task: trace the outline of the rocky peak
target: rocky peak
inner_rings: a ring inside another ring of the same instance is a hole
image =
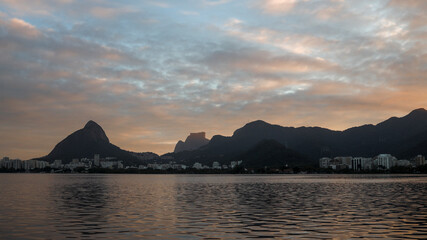
[[[174,152],[180,152],[188,150],[194,150],[199,148],[209,143],[209,139],[206,138],[206,133],[204,132],[200,132],[196,133],[190,133],[190,135],[186,138],[185,142],[181,141],[181,140],[176,144]]]
[[[109,142],[109,140],[101,126],[95,122],[91,120],[89,120],[81,131],[83,132],[85,136],[95,141],[100,141]]]

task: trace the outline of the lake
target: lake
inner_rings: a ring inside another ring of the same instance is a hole
[[[312,238],[320,239],[381,238],[427,239],[427,175],[117,175],[87,174],[0,174],[0,239],[56,239],[69,238],[88,239],[99,238],[106,239],[215,239],[270,238],[289,239]]]

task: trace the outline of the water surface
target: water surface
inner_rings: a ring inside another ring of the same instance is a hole
[[[31,239],[92,238],[125,239],[140,238],[147,239],[262,238],[298,239],[303,238],[331,239],[366,238],[386,238],[427,239],[427,176],[417,175],[151,175],[19,174],[0,174],[0,239]]]

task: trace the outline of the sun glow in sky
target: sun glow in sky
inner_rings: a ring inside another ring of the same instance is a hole
[[[62,139],[92,119],[102,126],[113,143],[127,150],[165,153],[173,150],[175,142],[184,138],[191,132],[206,131],[208,137],[218,134],[229,135],[249,121],[260,119],[285,126],[319,126],[339,130],[368,123],[376,123],[392,116],[401,116],[416,108],[427,107],[427,0],[353,0],[248,0],[128,1],[26,0],[0,0],[0,155],[26,159],[45,155]]]

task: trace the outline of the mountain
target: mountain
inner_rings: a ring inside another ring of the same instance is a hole
[[[100,154],[101,157],[116,157],[118,160],[122,160],[128,162],[133,162],[137,160],[136,156],[130,152],[123,150],[112,144],[110,142],[102,127],[90,119],[82,129],[76,131],[68,136],[56,145],[52,151],[47,156],[40,158],[51,162],[57,159],[61,159],[64,163],[68,163],[74,158],[93,158],[95,154]]]
[[[176,144],[174,152],[176,153],[184,151],[189,151],[197,149],[209,143],[209,140],[204,136],[206,135],[205,132],[201,132],[197,133],[190,133],[190,135],[186,138],[185,142],[181,141],[181,140]]]
[[[308,158],[300,164],[309,164],[313,165],[317,164],[319,158],[326,156],[340,156],[344,155],[359,156],[373,156],[383,153],[389,153],[401,158],[411,158],[418,154],[427,154],[427,110],[421,108],[413,111],[403,117],[393,117],[376,125],[365,125],[348,129],[343,131],[335,131],[324,128],[316,127],[284,127],[272,124],[259,120],[247,124],[241,128],[236,130],[231,137],[227,137],[218,135],[213,137],[208,144],[194,151],[189,152],[177,153],[174,156],[176,160],[188,163],[197,161],[208,164],[213,161],[219,161],[225,163],[249,150],[261,141],[269,139],[274,140],[283,145],[287,148],[302,154]]]
[[[285,146],[274,140],[262,140],[253,147],[247,151],[237,157],[236,156],[236,160],[242,160],[245,168],[256,168],[254,169],[263,168],[266,166],[272,168],[281,168],[286,165],[290,166],[294,166],[306,160],[304,156],[292,150],[285,147]]]

